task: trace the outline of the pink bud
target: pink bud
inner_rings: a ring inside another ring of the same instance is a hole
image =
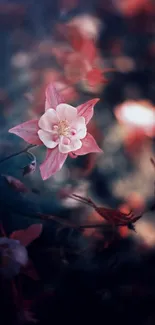
[[[73,136],[76,135],[77,132],[76,129],[72,129],[71,132],[72,137]]]
[[[57,142],[59,138],[58,135],[54,135],[53,137],[53,141]]]
[[[71,142],[72,141],[68,138],[67,137],[63,138],[63,144],[65,145],[69,145]]]
[[[36,169],[36,160],[33,160],[30,164],[26,165],[23,169],[23,176],[25,176],[25,175],[34,173]]]
[[[58,125],[54,124],[56,125],[53,125],[52,129],[55,131],[59,130],[58,129]]]

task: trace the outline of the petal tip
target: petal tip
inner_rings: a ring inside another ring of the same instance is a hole
[[[98,147],[98,144],[96,149],[95,147],[94,150],[92,148],[92,153],[100,154],[104,152],[103,151],[102,149]]]
[[[91,99],[90,102],[91,103],[93,107],[100,101],[100,98],[93,98],[95,99]]]
[[[42,166],[40,166],[39,170],[40,168],[40,171],[41,177],[43,181],[47,180],[49,177],[48,178],[45,174],[44,176],[44,172],[42,170]]]
[[[89,100],[86,102],[82,104],[77,107],[78,116],[83,116],[85,119],[87,125],[93,116],[94,112],[94,107],[96,104],[100,99],[101,98],[95,98],[90,100]]]
[[[43,181],[47,180],[49,177],[42,176]]]
[[[97,102],[96,103],[100,101],[100,98],[96,98],[93,100]]]
[[[98,151],[98,153],[104,153],[103,149],[99,148]]]
[[[47,169],[46,172],[44,166],[45,168],[45,160],[39,167],[40,172],[42,180],[45,181],[53,176],[54,173],[50,172],[49,174]]]
[[[12,128],[7,131],[10,133],[14,133],[14,128]]]

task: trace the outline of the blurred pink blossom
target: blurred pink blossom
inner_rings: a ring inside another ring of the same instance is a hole
[[[147,8],[149,1],[151,6],[151,1],[147,0],[116,0],[112,0],[112,3],[115,9],[121,13],[122,15],[127,16],[134,16],[136,15],[143,10]]]
[[[67,48],[66,46],[59,46],[55,47],[53,54],[56,58],[58,60],[59,64],[63,66],[64,72],[65,77],[67,81],[74,85],[78,83],[84,82],[86,88],[91,88],[91,90],[95,89],[94,90],[103,84],[107,83],[107,78],[105,77],[105,73],[113,71],[113,69],[107,69],[102,68],[103,61],[96,46],[95,41],[83,35],[79,29],[76,25],[68,25],[63,24],[57,26],[58,33],[66,40],[67,40],[71,48]]]
[[[131,129],[132,133],[134,131],[138,132],[139,130],[140,134],[143,134],[152,137],[155,135],[155,108],[151,103],[151,102],[143,100],[144,101],[133,101],[129,100],[116,107],[115,111],[115,115],[118,121],[122,124],[127,126]]]

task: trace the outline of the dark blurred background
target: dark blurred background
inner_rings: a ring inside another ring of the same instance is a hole
[[[91,0],[86,1],[76,0],[61,0],[57,1],[51,0],[9,0],[0,0],[0,106],[1,110],[0,121],[1,134],[0,139],[0,157],[2,158],[19,150],[26,145],[24,141],[8,133],[9,128],[41,114],[44,109],[44,88],[50,82],[55,81],[69,103],[76,105],[94,97],[101,97],[100,103],[95,107],[95,117],[93,127],[94,133],[105,153],[95,160],[95,164],[89,173],[85,173],[93,157],[89,158],[85,157],[69,161],[59,173],[46,182],[42,181],[38,169],[34,175],[26,178],[25,182],[31,186],[39,188],[45,193],[49,190],[55,193],[65,184],[75,183],[85,195],[90,191],[95,200],[112,207],[120,206],[124,202],[140,202],[145,205],[149,204],[154,199],[153,184],[155,174],[149,158],[155,154],[155,62],[155,4],[153,0]],[[78,85],[67,83],[62,67],[57,61],[57,56],[53,49],[61,50],[61,46],[67,44],[66,40],[61,41],[55,30],[58,24],[76,26],[85,37],[92,39],[100,54],[102,68],[112,68],[113,72],[107,74],[108,82],[91,89],[83,84]],[[21,168],[25,163],[24,155],[0,165],[1,173],[9,174],[23,180]],[[39,149],[35,151],[39,164],[43,158],[44,152]],[[134,105],[132,117],[130,115],[131,109],[130,105]],[[119,116],[115,113],[120,105],[120,112]],[[124,105],[127,105],[127,113],[124,113]],[[135,109],[138,102],[138,111]],[[82,178],[79,186],[79,177]]]

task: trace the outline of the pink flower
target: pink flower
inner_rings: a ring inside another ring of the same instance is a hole
[[[40,167],[41,175],[44,180],[48,179],[51,176],[61,169],[68,155],[72,156],[84,155],[93,152],[101,152],[101,151],[92,135],[87,132],[87,125],[93,115],[93,111],[94,105],[98,102],[99,98],[90,100],[76,108],[64,103],[63,100],[52,84],[50,84],[46,90],[45,112],[39,120],[31,120],[21,124],[9,130],[10,133],[13,133],[19,136],[29,143],[36,145],[40,145],[44,144],[47,149],[47,152],[45,160]]]

